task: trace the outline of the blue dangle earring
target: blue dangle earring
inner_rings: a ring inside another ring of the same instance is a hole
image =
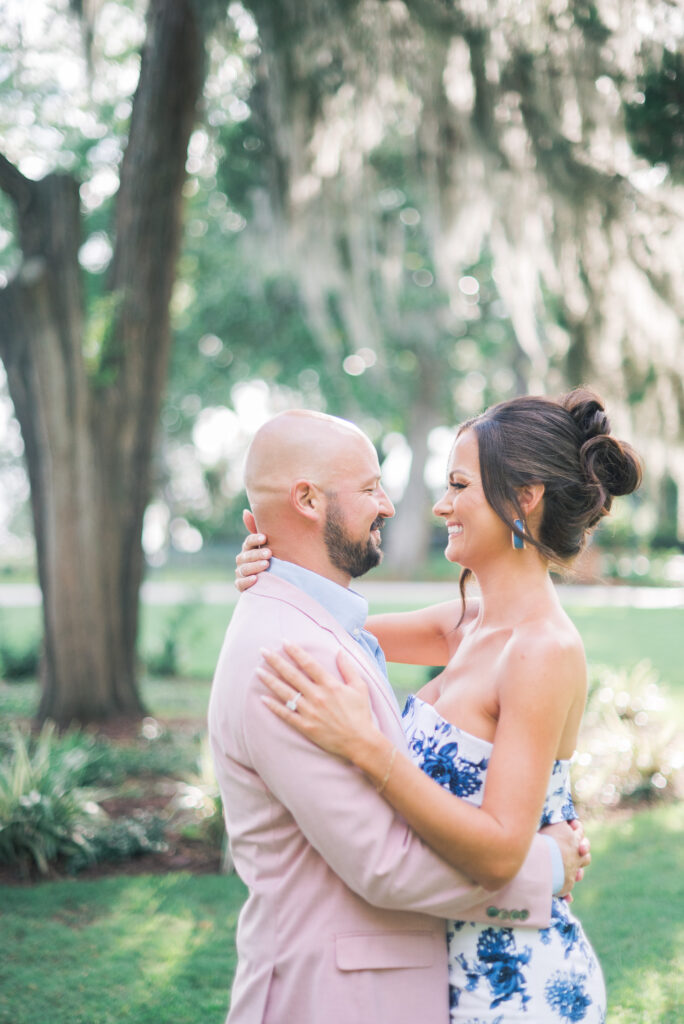
[[[524,537],[521,535],[524,531],[524,523],[522,519],[517,518],[513,521],[515,529],[512,532],[512,545],[515,550],[524,550],[525,548]]]

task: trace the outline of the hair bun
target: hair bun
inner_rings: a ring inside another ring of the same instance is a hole
[[[579,459],[585,478],[590,486],[595,489],[595,497],[592,503],[597,519],[608,511],[613,497],[632,493],[641,483],[641,467],[638,457],[629,444],[620,441],[610,434],[610,423],[601,398],[588,388],[578,388],[566,395],[561,402],[576,423],[580,437]]]
[[[639,486],[641,479],[641,468],[637,457],[631,446],[608,435],[600,435],[586,440],[580,450],[580,463],[587,479],[600,488],[603,498],[602,504],[607,512],[612,497],[632,493]]]
[[[583,442],[596,437],[610,434],[610,421],[605,411],[603,403],[599,396],[587,388],[577,388],[564,397],[561,403],[571,415],[576,424]]]

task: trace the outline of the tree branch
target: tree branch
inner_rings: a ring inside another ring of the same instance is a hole
[[[4,155],[0,153],[0,188],[16,205],[20,211],[25,209],[30,203],[34,184],[31,180],[25,177]]]

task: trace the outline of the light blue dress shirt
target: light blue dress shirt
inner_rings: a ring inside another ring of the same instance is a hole
[[[397,709],[401,713],[396,697],[389,682],[384,654],[377,639],[364,628],[368,613],[368,602],[362,595],[299,565],[272,557],[267,571],[299,588],[325,608],[351,636],[376,662],[387,684],[387,690]],[[559,846],[551,837],[544,836],[549,846],[552,862],[552,883],[554,895],[562,890],[564,881],[564,868]]]
[[[368,602],[362,595],[312,571],[290,562],[271,557],[269,571],[302,590],[325,608],[359,645],[368,654],[375,660],[386,683],[386,689],[399,713],[401,713],[396,697],[389,682],[385,657],[377,639],[364,628],[368,613]]]

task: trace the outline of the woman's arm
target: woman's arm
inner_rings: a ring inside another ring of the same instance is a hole
[[[462,637],[462,628],[472,622],[478,611],[478,602],[475,597],[467,602],[465,615],[460,623],[462,607],[460,600],[452,600],[414,611],[372,615],[367,619],[366,628],[375,635],[384,651],[387,661],[406,664],[429,665],[446,665],[455,652]]]
[[[448,862],[488,889],[498,889],[513,878],[523,861],[539,823],[551,769],[570,704],[577,687],[567,662],[577,666],[577,659],[559,657],[559,651],[547,645],[531,654],[529,650],[511,654],[501,695],[501,712],[489,767],[483,805],[477,808],[442,788],[394,748],[390,740],[379,731],[372,720],[366,685],[344,653],[337,660],[343,680],[323,671],[299,648],[285,647],[292,661],[271,653],[265,655],[271,671],[265,670],[259,674],[278,699],[265,698],[273,711],[319,745],[357,765],[421,837]],[[297,692],[301,693],[294,712],[283,705]]]

